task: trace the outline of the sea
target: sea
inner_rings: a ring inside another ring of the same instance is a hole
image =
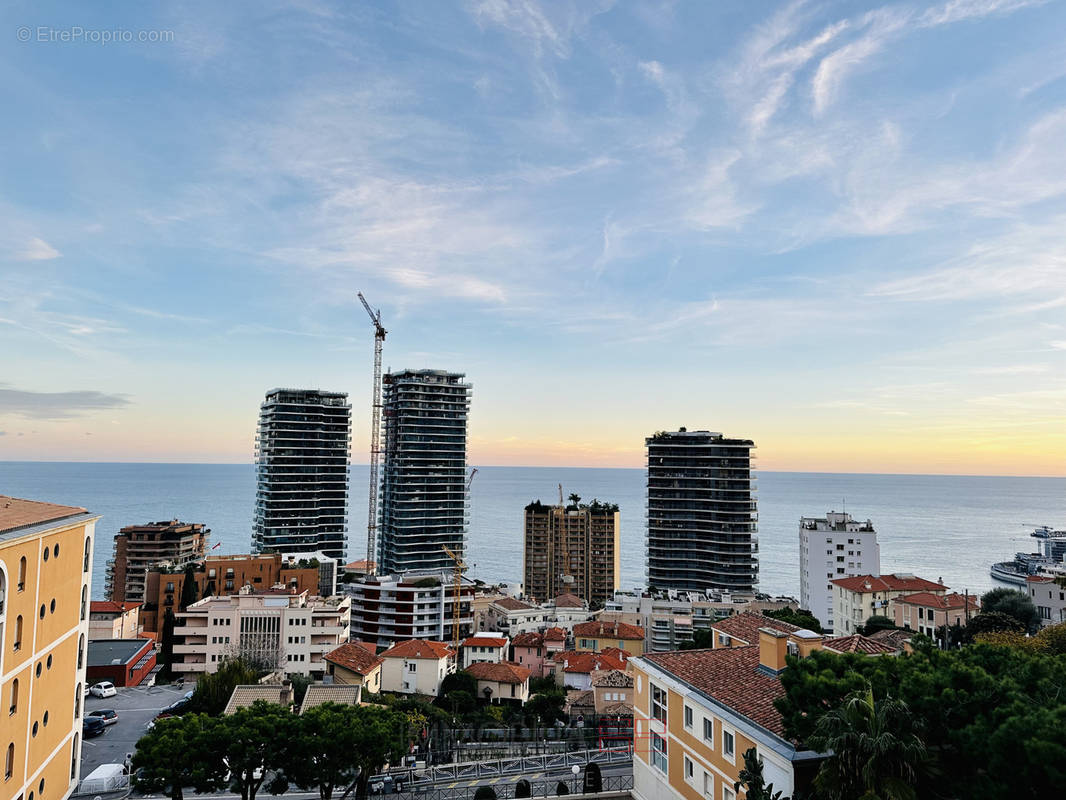
[[[1037,543],[1029,535],[1038,524],[1066,528],[1066,478],[814,473],[758,471],[760,592],[799,597],[798,523],[801,516],[820,516],[831,510],[850,512],[856,519],[871,520],[879,536],[882,572],[911,572],[973,594],[1000,585],[989,576],[990,563],[1011,559],[1016,551],[1035,552]],[[174,519],[207,524],[213,555],[245,553],[250,549],[255,488],[253,464],[0,462],[0,494],[84,507],[98,515],[92,597],[103,598],[105,561],[112,556],[113,536],[124,525]],[[532,500],[555,501],[560,483],[565,493],[619,504],[621,520],[621,589],[635,589],[645,585],[645,472],[640,469],[569,468],[480,466],[472,482],[467,557],[472,577],[493,582],[521,582],[523,507]],[[348,557],[353,560],[365,555],[369,467],[356,465],[350,471]]]

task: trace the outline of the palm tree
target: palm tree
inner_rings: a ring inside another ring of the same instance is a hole
[[[916,800],[918,780],[925,770],[929,756],[920,735],[920,722],[911,713],[905,703],[891,698],[875,701],[872,689],[868,688],[849,695],[840,706],[825,714],[818,722],[807,744],[816,751],[833,754],[822,765],[815,779],[815,785],[820,796],[833,800]]]
[[[576,493],[571,493],[568,498],[573,506],[577,506],[582,498]]]

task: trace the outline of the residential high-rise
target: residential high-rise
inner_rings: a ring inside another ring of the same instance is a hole
[[[105,592],[108,599],[116,603],[145,601],[145,573],[161,564],[179,570],[204,558],[207,538],[210,530],[200,523],[186,523],[175,520],[163,521],[123,527],[115,536],[113,558],[107,562]]]
[[[650,588],[689,591],[727,590],[734,592],[754,592],[758,579],[757,510],[752,466],[754,443],[750,440],[725,438],[721,433],[681,429],[676,432],[659,432],[647,439],[648,543],[647,581]]]
[[[385,575],[365,576],[349,588],[352,600],[351,633],[353,639],[381,646],[389,646],[408,639],[424,639],[451,641],[457,636],[454,631],[456,598],[452,569],[435,571],[409,573],[402,577]],[[459,639],[465,638],[474,632],[473,602],[476,588],[465,579],[459,590]]]
[[[267,393],[261,407],[256,439],[257,490],[252,543],[253,552],[322,552],[332,558],[344,558],[346,550],[348,475],[351,439],[351,409],[346,393],[295,389],[273,389]]]
[[[801,607],[812,612],[826,632],[834,632],[834,594],[832,580],[857,575],[880,575],[880,552],[875,531],[870,520],[856,521],[847,513],[831,511],[823,518],[801,518],[799,525]]]
[[[79,777],[94,530],[98,517],[81,508],[0,496],[0,763],[0,799],[31,798],[66,800],[77,785]]]
[[[434,370],[406,370],[385,375],[383,382],[384,446],[380,502],[379,572],[387,574],[411,570],[450,569],[454,562],[443,550],[444,545],[460,556],[464,553],[466,528],[468,523],[466,462],[467,422],[472,388],[463,374]]]
[[[547,506],[538,501],[525,506],[524,529],[524,591],[526,596],[544,602],[566,592],[572,593],[589,602],[605,603],[613,597],[620,580],[620,530],[618,505],[609,503],[576,504]]]

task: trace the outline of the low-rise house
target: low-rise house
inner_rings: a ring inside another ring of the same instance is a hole
[[[575,648],[579,651],[599,652],[610,647],[616,647],[635,657],[643,654],[645,632],[642,628],[622,622],[611,622],[591,621],[574,625],[573,629]]]
[[[712,649],[718,649],[749,646],[759,643],[759,631],[763,628],[770,628],[787,633],[793,633],[799,630],[798,626],[768,617],[760,613],[744,612],[713,622],[711,626],[712,636]]]
[[[632,716],[633,710],[633,675],[625,670],[611,669],[592,673],[590,679],[592,690],[594,694],[594,712],[599,715]]]
[[[381,677],[384,660],[375,654],[373,646],[362,642],[348,642],[325,654],[326,674],[331,676],[334,684],[360,686],[368,693],[378,693],[381,689]]]
[[[491,703],[504,703],[523,704],[529,699],[529,686],[530,670],[521,665],[512,662],[505,661],[501,662],[475,662],[464,670],[476,679],[478,695]]]
[[[395,644],[379,656],[383,659],[381,686],[383,691],[431,696],[437,696],[443,677],[456,671],[456,653],[443,642],[418,639],[412,639]]]
[[[461,645],[461,662],[464,669],[475,663],[498,663],[507,660],[510,642],[507,637],[501,637],[489,632],[481,632],[463,641]]]
[[[858,634],[852,634],[847,636],[822,638],[822,649],[842,654],[847,653],[856,653],[871,656],[880,656],[884,655],[893,656],[899,655],[900,650],[891,643],[874,639],[874,638]]]
[[[307,688],[301,704],[299,714],[303,714],[310,709],[326,703],[355,706],[360,704],[362,687],[358,685],[335,685],[313,684]]]
[[[834,634],[846,635],[860,631],[870,617],[876,615],[891,617],[891,600],[904,595],[926,592],[938,595],[947,594],[948,586],[917,577],[912,574],[896,573],[882,576],[860,575],[832,580],[834,600]]]
[[[521,633],[537,631],[545,626],[548,614],[545,608],[508,596],[500,596],[492,599],[484,613],[485,630],[495,630],[513,637]]]
[[[514,636],[511,643],[511,660],[529,669],[534,677],[544,677],[551,672],[551,659],[545,648],[544,634],[535,632],[526,632]]]
[[[1040,615],[1041,626],[1045,627],[1066,622],[1066,588],[1058,584],[1053,576],[1047,575],[1032,575],[1027,578],[1026,588]]]
[[[149,675],[156,665],[156,653],[153,640],[149,638],[139,637],[138,638],[106,639],[89,640],[88,645],[85,677],[88,685],[103,681],[110,681],[117,687],[126,687],[137,686]]]
[[[897,627],[908,629],[938,639],[937,630],[943,626],[966,625],[970,617],[976,615],[980,610],[978,598],[957,593],[941,594],[930,592],[919,592],[895,596],[890,602],[888,615]]]
[[[868,638],[890,647],[897,655],[914,651],[910,643],[912,634],[908,631],[893,629],[883,629],[871,633]]]
[[[627,652],[614,648],[610,648],[600,653],[584,651],[568,651],[555,654],[553,668],[556,684],[563,687],[584,690],[591,689],[591,678],[593,673],[606,670],[625,670],[628,657]]]
[[[262,684],[240,685],[235,686],[223,714],[230,715],[242,708],[250,708],[255,702],[263,701],[283,706],[291,711],[294,699],[291,681],[286,680],[276,684]]]
[[[790,652],[802,658],[821,646],[821,636],[805,630],[788,632],[764,626],[752,644],[714,649],[649,654],[629,662],[634,681],[634,799],[639,800],[694,800],[701,798],[736,800],[735,785],[744,766],[743,753],[755,747],[762,763],[765,781],[786,796],[794,796],[808,788],[822,757],[785,737],[783,720],[773,701],[785,694],[779,675],[786,669],[786,657]]]
[[[91,601],[89,617],[89,639],[136,639],[140,634],[139,614],[142,604],[138,602]]]
[[[595,715],[595,695],[592,689],[571,689],[566,692],[563,711],[572,722],[576,722],[587,716]]]
[[[567,631],[559,627],[554,626],[548,628],[543,632],[544,638],[544,643],[546,655],[550,657],[554,654],[566,650],[566,645],[568,638]]]
[[[591,611],[587,603],[578,596],[568,593],[564,593],[543,605],[547,622],[554,626],[570,631],[577,624],[591,620],[596,616],[596,612]]]

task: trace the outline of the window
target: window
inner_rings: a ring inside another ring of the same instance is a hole
[[[688,730],[692,730],[694,723],[693,709],[689,706],[685,704],[684,709],[684,727]]]
[[[7,780],[12,777],[15,758],[15,747],[14,743],[10,743],[7,749],[5,761],[4,779]]]
[[[83,621],[86,619],[88,602],[88,586],[83,584],[82,590],[81,601],[80,620]]]
[[[703,776],[703,796],[709,800],[713,800],[714,796],[714,779],[712,775],[704,771]]]
[[[24,591],[26,578],[27,564],[27,560],[24,556],[20,558],[18,572],[17,591]]]
[[[713,736],[713,720],[709,718],[703,718],[703,737],[706,743],[713,748],[714,737]]]
[[[417,666],[415,663],[412,663],[408,664],[408,671],[412,673],[417,671],[416,670]]]
[[[668,767],[667,750],[667,744],[664,738],[653,732],[651,735],[652,745],[652,765],[662,773],[667,774]]]
[[[690,783],[694,781],[694,763],[686,755],[684,758],[684,776],[686,781]]]
[[[21,649],[23,628],[23,619],[22,615],[18,615],[15,620],[15,624],[13,642],[13,650],[17,651]]]
[[[733,733],[725,730],[722,731],[722,749],[723,755],[729,758],[734,758],[734,752],[735,742]]]
[[[87,573],[89,570],[89,566],[91,554],[91,540],[88,536],[85,541],[83,567],[83,573]]]
[[[735,800],[736,796],[734,791],[730,788],[723,785],[722,800]]]
[[[651,716],[665,725],[667,721],[667,694],[665,690],[651,683]]]
[[[19,681],[16,677],[12,682],[10,697],[10,703],[9,714],[13,715],[17,713],[18,705]]]

